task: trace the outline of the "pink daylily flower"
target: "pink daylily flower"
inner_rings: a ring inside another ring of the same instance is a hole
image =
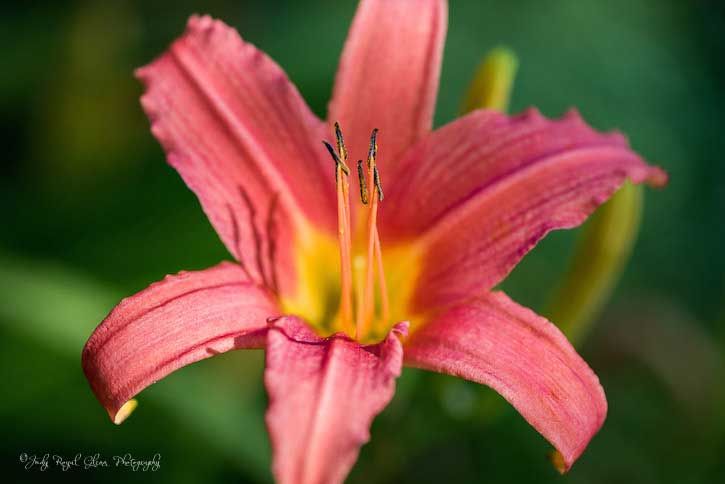
[[[93,332],[82,353],[83,368],[94,393],[116,424],[128,416],[128,402],[146,387],[183,366],[231,349],[264,348],[266,352],[265,384],[270,398],[266,419],[272,443],[274,477],[281,483],[343,482],[368,436],[372,420],[389,402],[403,365],[454,375],[490,386],[503,395],[557,450],[563,472],[575,462],[604,422],[608,405],[598,379],[554,324],[493,289],[549,230],[576,227],[626,180],[661,185],[667,180],[663,170],[646,164],[619,134],[601,134],[588,127],[575,111],[551,121],[533,110],[511,117],[482,109],[430,132],[447,23],[446,0],[361,0],[345,45],[326,122],[316,118],[279,66],[226,25],[208,17],[191,17],[186,31],[166,53],[136,73],[147,88],[141,102],[169,162],[198,197],[204,211],[235,260],[204,270],[169,276],[121,302]],[[336,136],[337,146],[327,151],[320,141]]]

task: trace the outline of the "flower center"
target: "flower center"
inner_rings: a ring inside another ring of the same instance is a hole
[[[324,142],[334,161],[337,199],[338,232],[334,234],[319,230],[310,224],[302,226],[298,229],[291,261],[296,270],[297,282],[293,288],[280,294],[281,312],[303,317],[322,337],[341,332],[362,343],[373,343],[383,339],[394,323],[405,320],[413,326],[424,316],[412,313],[411,303],[423,260],[422,248],[414,238],[388,241],[383,254],[377,226],[378,207],[383,198],[380,174],[376,165],[378,150],[377,142],[378,130],[373,130],[366,160],[348,167],[348,154],[339,125],[335,123],[336,148],[331,143]],[[351,177],[358,177],[360,191],[350,194]],[[351,202],[359,205],[351,207]]]
[[[368,340],[372,332],[374,320],[378,322],[377,326],[386,327],[390,321],[390,312],[380,240],[377,228],[377,215],[378,205],[383,199],[383,191],[376,162],[377,156],[377,128],[372,131],[366,163],[358,159],[357,169],[360,191],[360,200],[365,208],[363,212],[366,217],[364,235],[354,249],[353,244],[350,203],[350,170],[347,165],[348,154],[339,124],[335,122],[335,131],[337,151],[330,143],[324,142],[335,163],[335,175],[337,194],[338,236],[340,267],[340,296],[337,320],[339,329],[358,340]],[[376,291],[379,297],[376,305]]]

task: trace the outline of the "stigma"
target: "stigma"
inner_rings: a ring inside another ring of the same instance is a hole
[[[377,227],[377,217],[378,205],[384,198],[380,175],[376,164],[378,149],[377,139],[378,129],[372,129],[366,160],[357,160],[357,174],[359,186],[359,198],[363,214],[366,222],[362,229],[353,234],[351,220],[350,170],[347,164],[348,152],[340,125],[336,122],[334,126],[336,147],[326,141],[323,141],[335,164],[335,177],[337,198],[338,238],[340,266],[340,299],[338,313],[339,328],[349,336],[359,341],[370,340],[375,326],[387,327],[390,319],[389,306],[380,239]]]

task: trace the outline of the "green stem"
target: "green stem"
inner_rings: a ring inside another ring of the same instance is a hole
[[[551,300],[545,315],[557,324],[574,345],[584,340],[594,321],[609,298],[630,256],[639,228],[643,202],[643,187],[626,182],[617,193],[592,216],[575,247],[569,268]]]
[[[544,314],[559,326],[575,345],[585,337],[602,308],[609,298],[630,256],[639,229],[643,199],[643,189],[626,182],[621,189],[592,216],[574,250],[569,269],[560,283]],[[489,52],[480,65],[471,83],[462,106],[462,114],[481,108],[493,109],[502,112],[507,111],[518,64],[515,54],[509,48],[497,47]]]
[[[464,114],[479,108],[491,109],[503,112],[507,111],[518,65],[518,59],[510,49],[503,47],[498,47],[491,50],[480,64],[469,88],[461,109]]]

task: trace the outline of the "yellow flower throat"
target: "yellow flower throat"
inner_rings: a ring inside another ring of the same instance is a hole
[[[356,162],[364,217],[359,217],[353,235],[350,206],[350,181],[351,171],[347,164],[348,154],[339,124],[335,122],[336,150],[329,143],[324,142],[335,163],[338,229],[337,240],[328,234],[311,228],[301,237],[296,250],[296,263],[298,275],[298,287],[293,297],[283,297],[281,301],[284,312],[303,316],[322,336],[342,331],[352,338],[361,342],[370,342],[382,339],[393,325],[404,318],[417,271],[417,251],[409,243],[387,249],[384,257],[377,227],[378,206],[384,197],[377,165],[377,129],[372,130],[367,160]],[[389,298],[388,289],[391,285],[395,298]],[[387,266],[393,269],[388,275],[383,268]]]

